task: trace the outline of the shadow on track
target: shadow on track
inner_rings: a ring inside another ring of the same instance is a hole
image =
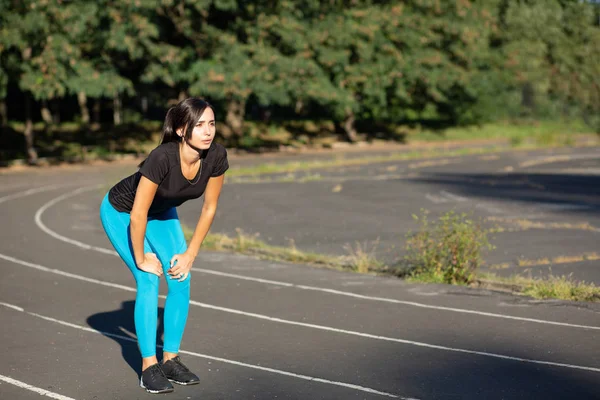
[[[117,310],[94,314],[87,319],[87,322],[90,327],[100,332],[129,337],[135,340],[134,311],[135,301],[131,300],[122,302],[121,308]],[[136,342],[129,341],[112,336],[103,335],[114,340],[122,347],[122,357],[137,374],[139,379],[141,373],[141,364],[142,362],[140,352]],[[158,322],[157,345],[162,346],[163,320],[164,308],[158,307]],[[157,349],[157,357],[162,354],[162,349]]]
[[[532,203],[545,203],[551,205],[559,205],[583,206],[579,209],[575,207],[569,211],[578,211],[588,214],[600,214],[600,176],[594,175],[526,173],[470,174],[434,173],[411,179],[410,182],[440,186],[445,186],[466,196],[491,199],[495,201],[504,201]]]

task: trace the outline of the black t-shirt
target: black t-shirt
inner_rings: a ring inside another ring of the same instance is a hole
[[[123,179],[109,190],[109,200],[115,209],[122,212],[131,212],[136,192],[141,176],[144,176],[159,186],[147,215],[155,215],[182,204],[186,201],[200,197],[205,191],[209,178],[222,175],[229,167],[226,149],[221,145],[213,142],[208,150],[203,151],[202,155],[201,168],[193,179],[187,180],[183,175],[181,168],[178,142],[169,142],[158,146],[150,153],[139,171]]]

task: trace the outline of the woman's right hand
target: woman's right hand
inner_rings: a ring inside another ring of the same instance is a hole
[[[158,258],[157,258],[156,254],[152,253],[144,253],[144,259],[141,263],[137,263],[137,266],[140,270],[154,274],[160,277],[163,274],[162,265]]]

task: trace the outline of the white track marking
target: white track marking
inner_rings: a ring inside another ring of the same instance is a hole
[[[425,196],[428,200],[436,204],[445,203],[449,201],[449,200],[443,197],[438,196],[427,193]]]
[[[460,196],[449,192],[447,191],[440,191],[440,195],[441,194],[445,197],[458,202],[464,202],[469,200],[465,197]]]
[[[11,200],[31,195],[37,193],[53,190],[58,188],[62,186],[68,186],[66,185],[47,185],[49,186],[45,186],[24,191],[5,196],[1,197],[0,198],[0,203]]]
[[[395,299],[362,295],[344,291],[318,287],[299,285],[291,283],[274,281],[220,272],[206,269],[194,268],[192,270],[197,272],[208,273],[232,278],[282,286],[315,291],[358,298],[366,300],[392,303],[423,308],[445,311],[470,314],[488,317],[507,319],[528,322],[574,328],[578,328],[600,330],[600,327],[559,322],[507,315],[466,309],[438,306],[415,302],[399,300]],[[118,256],[117,252],[113,250],[90,245],[58,234],[47,227],[43,224],[42,219],[43,212],[53,205],[60,201],[98,187],[100,185],[95,185],[91,187],[82,188],[70,193],[63,195],[44,204],[35,214],[35,220],[37,225],[46,233],[57,239],[87,250],[92,250],[111,255]]]
[[[496,206],[491,204],[485,203],[478,203],[474,206],[477,208],[482,209],[492,214],[500,214],[504,213],[503,210]]]
[[[54,399],[61,400],[76,400],[72,398],[62,395],[40,388],[36,387],[15,379],[2,375],[0,375],[0,381],[2,381],[16,386],[20,388],[29,390],[38,394],[42,396],[46,396]],[[1,304],[5,303],[0,303]]]
[[[397,398],[404,400],[417,400],[419,399],[403,397],[389,393],[380,391],[374,389],[353,384],[329,380],[321,378],[298,374],[281,370],[241,362],[237,361],[184,350],[179,350],[180,353],[211,360],[269,372],[305,380],[323,383],[352,389],[373,394],[381,395],[386,397]],[[100,331],[87,327],[60,320],[24,310],[11,304],[0,302],[0,304],[15,310],[20,311],[32,316],[56,323],[66,326],[84,331],[103,335],[137,343],[137,339],[127,336]],[[57,399],[63,400],[72,399],[58,395]],[[161,344],[156,346],[162,348]],[[0,374],[0,379],[3,377]]]
[[[40,229],[49,235],[57,239],[83,248],[87,250],[94,250],[103,253],[117,255],[117,253],[109,249],[93,246],[62,236],[46,227],[40,218],[45,210],[55,204],[65,199],[79,194],[84,192],[94,190],[104,185],[96,185],[78,189],[74,191],[58,197],[46,203],[39,209],[37,211],[34,218],[37,225]]]
[[[596,372],[600,372],[600,368],[583,366],[561,363],[508,356],[500,354],[455,348],[432,344],[370,334],[325,326],[294,321],[223,307],[213,305],[190,300],[190,304],[204,308],[264,320],[296,326],[300,326],[314,329],[385,341],[393,342],[446,351],[464,353],[494,358],[530,363],[590,371]],[[0,253],[0,258],[15,263],[39,270],[53,273],[75,279],[128,291],[135,292],[135,288],[83,276],[45,267],[41,265],[27,262]],[[167,298],[163,294],[159,298]]]
[[[237,279],[253,281],[269,284],[296,288],[306,290],[316,291],[366,300],[384,302],[407,305],[416,307],[463,313],[499,318],[554,325],[595,330],[600,330],[600,327],[574,324],[551,321],[505,315],[472,310],[431,305],[415,302],[399,300],[391,298],[368,296],[345,291],[319,287],[300,285],[284,282],[261,279],[211,270],[198,268],[193,268],[194,271]]]

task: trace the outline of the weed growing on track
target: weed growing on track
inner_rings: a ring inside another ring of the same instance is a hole
[[[381,270],[384,268],[384,264],[378,260],[376,258],[374,254],[377,246],[378,246],[378,239],[372,246],[370,251],[367,242],[361,244],[360,242],[356,241],[354,246],[347,244],[343,247],[348,253],[349,266],[358,273],[367,273],[376,270]]]
[[[289,247],[282,247],[269,245],[258,239],[258,234],[252,235],[248,235],[238,228],[236,237],[232,237],[222,234],[214,234],[208,233],[201,247],[206,250],[221,251],[227,251],[235,253],[258,256],[258,257],[275,261],[285,261],[295,263],[309,264],[319,266],[326,266],[331,268],[344,269],[348,267],[340,261],[338,257],[300,251],[296,247],[292,240]],[[193,231],[186,227],[183,227],[184,233],[187,240],[191,239]]]
[[[587,283],[583,281],[574,281],[571,275],[556,276],[551,274],[546,278],[542,279],[540,278],[524,277],[519,275],[515,275],[510,277],[501,277],[491,273],[485,273],[480,275],[480,280],[485,281],[512,286],[512,290],[518,293],[538,299],[557,299],[575,301],[582,301],[593,302],[600,301],[600,288],[591,283]]]
[[[457,214],[453,211],[448,212],[440,217],[437,221],[429,222],[427,210],[421,210],[422,216],[412,215],[421,228],[417,233],[408,233],[406,244],[407,254],[402,262],[407,279],[415,281],[456,284],[471,284],[475,278],[479,267],[483,262],[481,252],[486,249],[494,249],[488,240],[488,230],[483,228],[482,224],[469,219],[467,214]]]
[[[551,275],[546,279],[534,279],[525,283],[525,288],[523,294],[531,296],[535,298],[546,299],[554,298],[577,301],[600,301],[600,289],[594,285],[583,282],[574,282],[570,276],[557,276]]]
[[[600,289],[594,285],[572,280],[571,276],[554,276],[544,279],[529,278],[521,276],[501,277],[491,273],[478,272],[478,268],[483,262],[481,254],[482,250],[492,247],[487,240],[487,233],[491,231],[470,220],[463,214],[447,213],[431,224],[427,219],[427,212],[423,216],[415,218],[421,222],[422,231],[408,237],[407,246],[413,250],[399,266],[388,267],[374,257],[375,243],[370,250],[367,243],[356,242],[354,246],[348,245],[344,248],[350,253],[346,256],[334,256],[304,252],[297,249],[292,239],[288,247],[271,246],[258,239],[258,235],[247,235],[240,229],[235,230],[237,234],[234,238],[221,234],[208,234],[202,245],[204,250],[225,251],[249,255],[270,260],[297,263],[363,273],[376,273],[402,277],[412,282],[457,284],[506,291],[542,299],[557,299],[577,301],[600,301]],[[184,226],[184,232],[187,239],[191,238],[193,231]]]

